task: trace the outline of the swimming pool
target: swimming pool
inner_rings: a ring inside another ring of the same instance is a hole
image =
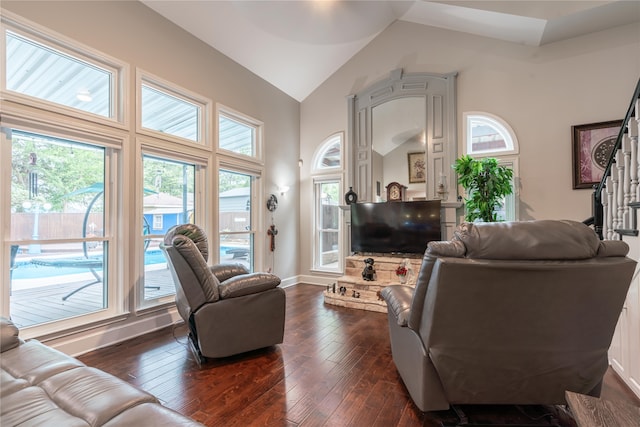
[[[86,273],[91,270],[86,267],[60,267],[34,264],[29,260],[16,260],[15,267],[12,276],[13,280],[30,279],[34,279],[57,276]],[[151,249],[145,252],[145,266],[154,265],[166,263],[165,257],[163,253],[160,249]],[[226,252],[234,247],[220,247],[220,260],[227,260],[230,256]],[[102,273],[102,269],[93,269],[98,273]]]

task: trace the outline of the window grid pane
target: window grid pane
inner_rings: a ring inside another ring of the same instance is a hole
[[[10,238],[13,243],[11,250],[10,296],[10,315],[21,328],[90,313],[107,308],[108,241],[105,232],[106,214],[103,201],[106,149],[78,142],[13,130],[12,135],[11,225]],[[63,241],[54,244],[51,240]]]
[[[143,84],[141,89],[142,97],[141,116],[142,114],[141,123],[142,127],[155,131],[187,139],[196,142],[200,141],[200,120],[201,110],[199,106],[160,90]]]
[[[256,155],[255,140],[255,128],[221,115],[219,117],[219,144],[220,148],[239,154],[253,157]]]
[[[142,241],[144,264],[144,300],[151,300],[175,294],[175,290],[171,275],[166,265],[166,259],[159,246],[168,230],[175,225],[193,222],[194,216],[195,175],[196,169],[194,165],[146,155],[143,158],[143,216]]]
[[[324,182],[316,185],[318,201],[316,205],[319,208],[315,218],[318,218],[317,226],[317,248],[316,253],[317,258],[314,264],[324,269],[337,269],[339,265],[339,182]]]
[[[252,222],[252,190],[254,178],[249,175],[230,171],[219,171],[219,212],[220,258],[221,262],[227,261],[238,262],[246,266],[249,270],[253,271],[253,241],[255,232]]]
[[[113,117],[112,101],[112,89],[113,73],[90,63],[69,55],[64,54],[52,48],[7,31],[6,36],[6,89],[105,117]]]

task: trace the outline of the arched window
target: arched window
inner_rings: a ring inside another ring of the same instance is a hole
[[[497,214],[500,221],[515,221],[519,219],[519,185],[518,157],[519,148],[516,136],[512,128],[501,118],[492,114],[484,112],[463,112],[464,129],[465,153],[475,158],[491,156],[497,157],[500,164],[513,170],[513,193],[505,197],[502,205]]]
[[[325,272],[341,272],[343,245],[340,206],[343,202],[342,146],[343,142],[343,133],[339,132],[330,136],[321,144],[313,158],[312,169],[312,176],[314,200],[313,270]]]
[[[336,134],[332,135],[324,141],[316,153],[314,158],[313,169],[317,171],[329,169],[340,169],[342,165],[342,144],[343,136],[341,132]]]
[[[517,139],[512,129],[505,121],[498,117],[489,113],[483,112],[467,112],[462,114],[465,125],[464,129],[465,153],[475,157],[479,157],[498,154],[505,155],[517,155],[519,150]]]

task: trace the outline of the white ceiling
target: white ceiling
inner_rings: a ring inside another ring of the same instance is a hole
[[[399,20],[468,33],[533,46],[537,46],[605,29],[640,21],[640,0],[597,1],[529,0],[492,1],[476,0],[444,1],[422,0],[369,1],[325,0],[290,1],[206,0],[141,0],[144,4],[299,101],[303,100],[314,90],[394,21]]]

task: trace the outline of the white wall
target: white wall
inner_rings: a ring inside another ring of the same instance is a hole
[[[356,93],[371,84],[386,78],[393,69],[402,68],[407,72],[458,73],[457,90],[458,152],[462,154],[462,111],[484,111],[500,116],[515,130],[520,146],[520,220],[559,218],[583,220],[590,216],[590,190],[572,190],[572,158],[571,125],[620,119],[624,116],[640,74],[640,25],[633,24],[538,47],[527,46],[404,22],[396,22],[389,27],[303,101],[301,107],[301,156],[306,160],[318,144],[331,133],[347,129],[347,96]],[[309,172],[306,167],[301,170],[301,235],[311,228]],[[311,245],[301,245],[300,271],[305,275],[311,264]]]
[[[265,140],[265,174],[260,184],[265,194],[276,193],[278,187],[288,185],[291,189],[284,198],[277,193],[280,203],[274,219],[279,230],[275,258],[271,258],[265,231],[272,218],[265,205],[256,207],[262,213],[265,227],[263,247],[258,247],[265,259],[265,268],[274,265],[274,272],[288,282],[294,281],[297,273],[297,264],[299,220],[298,179],[299,141],[299,103],[273,86],[140,3],[132,1],[2,1],[2,8],[129,64],[130,68],[128,111],[130,124],[135,124],[135,71],[136,67],[213,100],[213,104],[219,103],[264,122]],[[161,327],[172,320],[168,316],[152,314],[146,317],[156,316],[157,322],[141,322],[141,317],[132,315],[116,325],[94,330],[103,338],[109,335],[109,330],[119,332],[110,334],[116,339],[127,338],[127,323],[133,331],[136,324],[141,325],[136,333],[144,333],[150,325]],[[65,342],[76,341],[67,351],[77,353],[83,350],[82,336],[77,334]],[[217,226],[215,215],[211,215],[209,229],[212,234]],[[88,345],[97,346],[110,344],[104,341],[96,342],[95,336]],[[125,166],[132,170],[135,159],[129,158]],[[130,140],[135,141],[135,132],[131,130]],[[214,122],[212,128],[216,130],[218,125]]]

